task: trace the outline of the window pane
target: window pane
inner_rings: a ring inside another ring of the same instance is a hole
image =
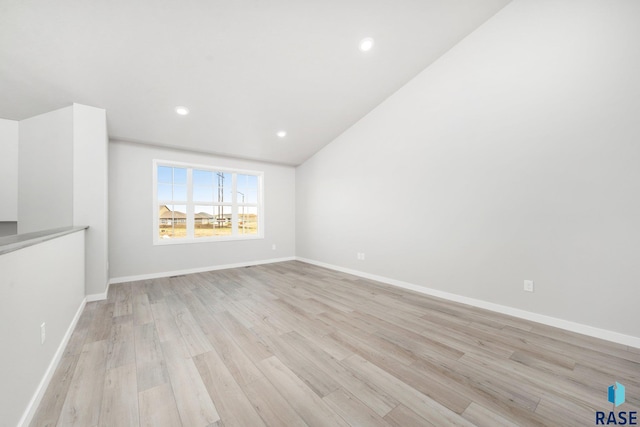
[[[232,202],[232,189],[231,185],[228,186],[223,188],[222,191],[222,195],[220,200],[218,201],[223,202]]]
[[[173,200],[172,197],[172,185],[170,184],[165,184],[159,183],[158,186],[158,201],[169,201]]]
[[[246,203],[245,199],[246,199],[245,193],[239,189],[238,188],[237,195],[237,203]]]
[[[219,187],[214,187],[213,190],[213,201],[218,202],[225,202],[224,194],[223,193],[223,189]],[[230,202],[230,200],[225,200],[228,202]]]
[[[187,199],[187,186],[185,185],[180,185],[174,184],[173,189],[173,201],[186,201]]]
[[[195,205],[194,225],[195,237],[228,236],[232,235],[232,208],[229,206],[209,206]]]
[[[193,183],[194,187],[193,200],[203,202],[210,202],[217,201],[216,192],[217,180],[216,173],[212,171],[199,170],[195,169],[193,171]]]
[[[258,222],[257,207],[253,207],[239,206],[238,211],[239,215],[238,231],[240,235],[258,234]]]
[[[193,200],[201,202],[214,202],[214,187],[208,186],[209,187],[200,186],[196,186],[193,190]],[[217,193],[216,196],[217,198]]]
[[[215,224],[214,213],[214,206],[195,206],[194,225],[195,238],[202,237],[212,236]]]
[[[257,190],[244,190],[242,191],[238,191],[238,203],[257,204],[258,202],[258,195]]]
[[[252,175],[238,174],[237,179],[237,192],[238,194],[237,203],[244,203],[257,204],[258,200],[258,176]]]
[[[173,181],[173,168],[164,166],[159,166],[158,169],[157,174],[158,182],[161,183],[172,183]]]
[[[253,175],[237,174],[237,189],[243,189],[247,190],[252,189],[256,189],[257,191],[258,183],[257,176]]]
[[[182,184],[186,185],[187,181],[187,169],[185,168],[173,168],[173,174],[174,172],[173,180],[174,184]]]
[[[247,186],[247,175],[239,174],[237,176],[237,188],[240,189],[245,189]]]
[[[214,171],[209,171],[194,169],[193,172],[193,186],[214,186]]]
[[[174,205],[159,205],[159,237],[163,239],[182,238],[186,237],[186,206]]]
[[[215,190],[214,197],[214,201],[219,202],[225,202],[229,203],[232,202],[232,174],[223,172],[215,172],[214,181]]]

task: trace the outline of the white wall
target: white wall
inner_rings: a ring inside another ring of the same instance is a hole
[[[73,108],[71,106],[20,121],[19,125],[18,192],[18,233],[25,233],[73,225]]]
[[[158,274],[168,272],[247,263],[295,256],[295,169],[291,167],[214,156],[116,141],[110,141],[109,146],[109,237],[110,273],[112,280],[127,277]],[[265,239],[153,246],[153,202],[152,159],[158,159],[233,168],[264,171],[265,211]],[[272,250],[272,244],[276,244],[276,250]]]
[[[17,222],[18,203],[17,199],[18,189],[18,152],[19,130],[18,122],[12,120],[0,119],[0,218],[0,222]]]
[[[84,232],[80,231],[0,256],[0,331],[2,346],[0,353],[0,377],[3,381],[0,390],[0,426],[15,426],[23,415],[46,373],[77,313],[83,302],[84,296]],[[40,324],[46,322],[46,341],[41,345],[40,336]]]
[[[86,235],[86,295],[100,295],[106,291],[108,280],[108,141],[106,125],[106,110],[78,104],[73,104],[73,111],[73,197],[73,224],[79,226],[89,226]]]
[[[516,0],[324,149],[296,170],[297,256],[628,335],[640,337],[640,288],[637,283],[640,254],[640,93],[640,1],[523,1]],[[523,279],[535,280],[535,294],[523,292]],[[366,261],[356,261],[356,252],[365,252]]]
[[[79,104],[68,107],[27,119],[19,122],[20,137],[19,152],[18,233],[25,233],[73,225],[89,227],[86,238],[87,257],[86,274],[86,294],[100,297],[106,290],[108,279],[108,230],[108,194],[107,183],[108,141],[105,110]]]

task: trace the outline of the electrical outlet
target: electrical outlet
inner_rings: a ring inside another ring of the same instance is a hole
[[[41,325],[41,344],[44,344],[46,337],[46,324],[44,321]]]
[[[272,250],[276,250],[276,244],[272,244]]]
[[[365,260],[365,254],[363,253],[358,252],[357,255],[357,259],[360,260]]]
[[[530,292],[534,292],[534,281],[532,280],[524,280],[524,291]]]

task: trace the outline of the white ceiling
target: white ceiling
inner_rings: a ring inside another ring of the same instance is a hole
[[[503,7],[509,0],[103,0],[0,0],[0,118],[20,120],[77,102],[106,109],[110,138],[294,165],[300,164],[328,143]],[[358,43],[364,36],[376,39],[374,49],[366,54],[358,50]],[[174,107],[186,105],[192,113],[183,117],[175,114]],[[285,129],[288,137],[279,140],[275,132]]]

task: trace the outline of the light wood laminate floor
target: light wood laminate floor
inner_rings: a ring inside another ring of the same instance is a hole
[[[637,411],[640,404],[640,350],[384,285],[300,262],[290,262],[112,285],[108,300],[87,304],[31,426],[147,426],[160,427],[243,426],[406,426],[595,425],[595,411],[611,411],[606,388],[617,381],[625,385],[627,400],[618,411]]]

